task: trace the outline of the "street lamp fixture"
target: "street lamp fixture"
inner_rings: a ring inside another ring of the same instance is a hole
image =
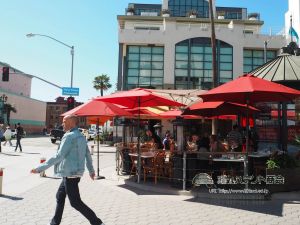
[[[40,36],[48,38],[53,40],[71,49],[71,55],[72,59],[71,70],[71,81],[70,86],[72,89],[73,85],[73,71],[74,55],[74,46],[71,46],[50,36],[42,34],[38,34],[28,33],[30,34],[26,34],[26,37],[30,38],[36,36]]]

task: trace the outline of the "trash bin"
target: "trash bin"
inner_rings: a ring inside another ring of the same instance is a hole
[[[3,177],[3,168],[0,168],[0,195],[2,195],[2,191]]]
[[[124,149],[123,152],[123,161],[122,166],[123,164],[122,172],[125,174],[130,174],[131,169],[132,165],[131,159],[129,155],[130,151],[129,149]]]

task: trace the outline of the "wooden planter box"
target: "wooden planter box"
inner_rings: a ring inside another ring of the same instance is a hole
[[[300,167],[296,167],[298,168],[277,169],[267,169],[266,172],[267,175],[280,175],[284,177],[285,181],[285,183],[283,184],[270,184],[265,187],[270,190],[271,193],[278,192],[297,191],[299,191],[300,189]]]

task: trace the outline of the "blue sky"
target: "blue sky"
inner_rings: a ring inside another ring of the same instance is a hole
[[[5,62],[26,73],[35,75],[64,87],[70,86],[71,74],[71,60],[70,49],[49,39],[37,36],[30,38],[25,37],[27,33],[37,33],[51,36],[67,44],[75,47],[74,76],[73,87],[80,87],[80,96],[75,98],[81,101],[85,101],[100,94],[91,86],[94,77],[103,73],[110,76],[113,87],[111,91],[115,90],[118,68],[118,32],[117,15],[123,15],[128,3],[156,3],[160,4],[163,0],[40,0],[1,0],[1,9],[0,18],[1,24],[0,47],[0,61]],[[288,0],[217,0],[216,6],[247,7],[249,12],[259,12],[263,21],[265,22],[264,31],[268,31],[271,26],[273,31],[280,31],[284,25],[284,15],[288,7]],[[32,87],[32,98],[44,101],[52,101],[62,94],[60,89],[53,87],[33,78]],[[12,74],[10,79],[14,79]]]

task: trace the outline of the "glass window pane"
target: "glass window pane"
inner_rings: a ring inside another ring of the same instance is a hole
[[[256,50],[254,51],[253,52],[253,57],[259,57],[263,58],[263,51],[260,51]]]
[[[152,53],[155,54],[164,54],[164,48],[162,47],[153,47],[152,49]]]
[[[191,62],[191,69],[203,69],[203,62]]]
[[[212,48],[210,47],[204,47],[205,51],[205,53],[209,53],[212,54]]]
[[[220,70],[232,70],[232,63],[220,63]]]
[[[212,63],[210,62],[205,62],[204,65],[204,69],[212,69]]]
[[[176,61],[176,68],[179,68],[184,69],[188,68],[188,62],[184,61]]]
[[[137,46],[129,46],[128,48],[128,52],[131,53],[139,53],[139,47]]]
[[[244,57],[252,57],[252,51],[250,50],[244,50],[244,54],[243,52]]]
[[[141,47],[140,49],[140,53],[151,53],[151,47]]]
[[[191,53],[203,53],[204,51],[203,47],[201,46],[202,47],[196,46],[192,46],[191,49]]]
[[[152,55],[152,61],[164,61],[164,55]]]
[[[243,70],[244,73],[248,73],[248,72],[252,71],[252,66],[244,65]]]
[[[139,63],[134,61],[129,61],[128,64],[128,68],[138,68],[139,67]]]
[[[253,58],[253,65],[260,65],[264,64],[264,59],[262,58]]]
[[[176,53],[176,60],[188,60],[188,54]]]
[[[212,55],[210,54],[205,54],[204,57],[204,61],[212,61]]]
[[[152,77],[163,77],[163,70],[152,70]]]
[[[204,77],[212,77],[212,70],[204,70]],[[204,78],[204,80],[205,80],[205,79]]]
[[[150,77],[140,77],[139,80],[139,85],[150,86]]]
[[[191,61],[203,61],[203,54],[191,54]]]
[[[128,69],[128,76],[138,76],[139,74],[138,70],[139,71],[140,70],[136,69]]]
[[[157,85],[158,83],[158,85],[163,83],[163,79],[161,78],[154,78],[156,79],[151,79],[151,84],[153,84]]]
[[[140,76],[143,77],[150,77],[151,73],[151,70],[140,70]]]
[[[139,59],[139,54],[129,54],[128,56],[128,60],[134,61],[138,61]]]
[[[138,77],[128,77],[128,84],[137,84],[138,82]]]
[[[203,77],[203,70],[191,70],[191,76],[194,77]]]
[[[276,52],[274,51],[267,51],[267,57],[270,58],[275,58],[276,56]]]
[[[175,71],[175,76],[184,76],[184,77],[188,75],[188,74],[187,70],[183,70],[177,69]]]
[[[232,55],[220,55],[220,61],[223,62],[232,62]]]
[[[222,71],[221,69],[220,74],[220,78],[231,78],[232,80],[232,71]]]
[[[151,69],[151,62],[140,62],[140,68],[143,69]]]
[[[188,46],[176,46],[176,53],[187,53],[188,51]]]
[[[232,48],[226,48],[222,47],[221,49],[220,47],[220,54],[232,54]]]
[[[244,58],[244,64],[251,65],[252,65],[252,58]]]
[[[161,62],[152,62],[152,69],[163,69],[163,63]]]
[[[151,54],[141,54],[140,57],[140,61],[151,61]]]

